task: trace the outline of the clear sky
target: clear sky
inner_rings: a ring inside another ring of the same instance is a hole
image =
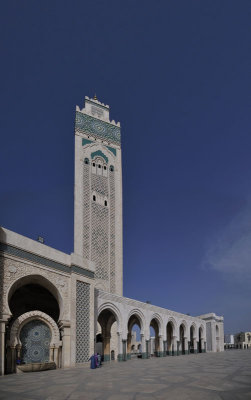
[[[1,51],[0,76],[1,137],[0,156],[1,183],[0,190],[0,225],[24,235],[36,239],[39,234],[45,237],[46,244],[69,253],[73,251],[74,132],[75,104],[83,106],[84,96],[94,96],[111,107],[111,118],[122,123],[123,174],[124,256],[124,295],[177,311],[194,315],[212,311],[225,316],[225,329],[227,333],[251,329],[251,140],[250,129],[251,1],[198,0],[152,1],[145,0],[67,1],[9,0],[1,3],[0,30]]]

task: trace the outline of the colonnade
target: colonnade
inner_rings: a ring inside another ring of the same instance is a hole
[[[142,318],[142,313],[129,313],[127,320],[123,324],[118,315],[112,309],[104,309],[99,313],[98,320],[101,330],[101,335],[103,346],[103,360],[107,361],[111,360],[111,351],[113,350],[110,345],[111,341],[111,330],[112,326],[116,321],[117,337],[117,342],[116,357],[118,361],[125,361],[131,359],[132,339],[132,329],[134,325],[138,325],[140,332],[140,340],[136,342],[141,344],[141,351],[138,355],[138,357],[146,359],[152,356],[160,357],[175,356],[206,352],[205,325],[192,322],[189,326],[187,321],[176,322],[172,317],[165,325],[156,315],[147,322]],[[154,329],[155,334],[154,341],[154,352],[151,348],[151,342],[154,339],[150,337],[150,326]]]

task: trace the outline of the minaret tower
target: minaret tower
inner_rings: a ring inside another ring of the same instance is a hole
[[[122,295],[123,276],[122,245],[122,181],[121,158],[121,147],[120,124],[110,120],[109,113],[109,106],[98,101],[96,96],[92,99],[85,96],[85,107],[81,110],[77,105],[76,110],[75,137],[75,190],[74,213],[74,254],[78,257],[84,258],[89,268],[95,270],[95,286],[105,291]]]

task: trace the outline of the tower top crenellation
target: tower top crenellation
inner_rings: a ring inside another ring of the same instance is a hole
[[[76,106],[76,111],[83,113],[98,119],[109,123],[114,125],[118,127],[120,127],[120,122],[115,122],[114,120],[110,120],[110,109],[109,105],[107,105],[99,101],[95,94],[94,98],[90,98],[87,96],[85,96],[85,103],[83,108],[81,110],[79,106]]]

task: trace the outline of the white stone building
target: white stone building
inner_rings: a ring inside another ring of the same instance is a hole
[[[6,229],[0,228],[0,359],[0,374],[15,372],[18,364],[29,366],[46,367],[50,362],[59,367],[66,367],[86,362],[94,351],[101,351],[105,360],[126,360],[130,358],[132,341],[131,336],[132,328],[136,323],[140,328],[142,358],[148,358],[150,354],[150,326],[155,330],[155,356],[175,355],[211,351],[223,351],[224,345],[223,318],[212,313],[196,317],[186,315],[123,297],[122,201],[122,184],[120,124],[110,120],[109,107],[94,99],[86,97],[84,109],[76,108],[75,141],[75,192],[74,215],[74,252],[69,255]]]
[[[241,332],[234,335],[234,340],[235,348],[240,349],[250,349],[251,347],[251,332]]]

